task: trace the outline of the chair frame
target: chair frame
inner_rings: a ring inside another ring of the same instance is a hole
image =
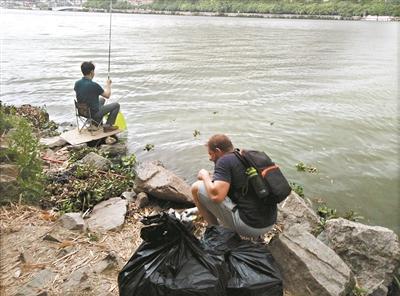
[[[89,127],[94,125],[98,128],[101,124],[93,119],[91,113],[89,106],[87,103],[79,102],[76,100],[74,100],[75,106],[75,112],[78,130],[79,134],[87,125]],[[92,135],[93,134],[93,130],[92,132],[88,127],[88,129]],[[82,124],[82,127],[80,127],[79,120]]]

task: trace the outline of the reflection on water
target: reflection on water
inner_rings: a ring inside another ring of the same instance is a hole
[[[135,15],[115,14],[113,18],[111,75],[113,82],[113,100],[120,102],[130,130],[125,134],[130,150],[141,160],[159,159],[189,182],[194,181],[200,168],[212,169],[203,145],[209,136],[215,133],[228,133],[236,146],[265,150],[283,169],[289,179],[303,185],[309,198],[325,198],[328,204],[341,210],[352,208],[367,218],[366,222],[387,226],[400,232],[399,215],[399,173],[397,89],[397,23],[381,23],[305,20],[283,20]],[[2,10],[1,23],[2,54],[1,59],[1,101],[17,104],[46,104],[52,118],[57,121],[73,122],[73,83],[81,76],[79,66],[83,60],[93,60],[97,66],[95,80],[102,83],[106,80],[108,60],[108,18],[106,14]],[[296,172],[295,165],[299,160],[318,168],[318,174]],[[146,144],[155,144],[155,150],[148,152],[143,150]],[[193,137],[194,130],[200,130],[200,136]]]

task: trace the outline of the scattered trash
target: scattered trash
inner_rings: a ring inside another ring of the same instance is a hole
[[[198,211],[197,207],[193,207],[185,210],[181,213],[181,218],[180,220],[184,222],[190,222],[196,220],[196,219],[198,216]]]

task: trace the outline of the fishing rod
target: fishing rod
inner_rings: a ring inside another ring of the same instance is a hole
[[[108,61],[108,79],[110,79],[110,71],[111,49],[111,36],[112,20],[112,0],[110,0],[110,13],[109,30],[109,44]]]
[[[112,20],[112,1],[114,0],[110,0],[110,11],[109,30],[109,42],[108,61],[108,80],[110,80],[110,75],[111,55],[111,44]],[[120,130],[124,130],[127,128],[125,119],[122,113],[119,111],[116,118],[115,124]]]

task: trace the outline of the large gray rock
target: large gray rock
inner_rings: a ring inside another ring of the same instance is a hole
[[[139,209],[140,209],[148,205],[150,201],[148,196],[147,193],[143,192],[140,192],[137,196],[135,203],[135,206]]]
[[[127,147],[125,144],[121,143],[116,143],[112,145],[101,145],[99,151],[100,152],[105,154],[111,157],[123,156],[127,154]]]
[[[137,189],[145,192],[155,197],[160,199],[193,204],[193,200],[191,194],[190,186],[183,180],[170,171],[164,168],[163,166],[156,162],[143,162],[137,167],[136,172],[137,172],[136,181]]]
[[[81,293],[83,292],[81,291],[89,290],[90,288],[89,277],[89,273],[86,267],[79,269],[72,272],[69,277],[62,285],[63,295],[77,295]]]
[[[94,267],[93,271],[96,273],[101,273],[114,269],[120,269],[122,268],[124,264],[123,260],[116,252],[112,251],[107,254],[107,256],[95,264]]]
[[[288,290],[292,295],[325,296],[345,296],[354,288],[354,279],[350,269],[337,254],[309,233],[304,231],[301,225],[294,225],[279,235],[277,239],[273,240],[269,247],[275,260],[278,264],[282,273],[284,281],[284,288]]]
[[[62,216],[61,215],[60,221],[63,227],[68,229],[71,230],[84,230],[85,228],[85,223],[80,213],[67,213]]]
[[[79,163],[85,164],[90,166],[98,170],[101,170],[106,171],[111,167],[112,163],[111,161],[93,152],[90,152],[90,153],[80,160]]]
[[[127,201],[118,197],[101,202],[94,207],[90,217],[87,221],[88,229],[94,231],[103,232],[113,230],[118,230],[122,227],[124,222],[127,209]]]
[[[284,224],[284,229],[288,229],[294,225],[300,225],[304,231],[312,232],[318,226],[319,222],[319,218],[312,208],[297,194],[293,190],[290,195],[281,203],[278,206],[278,213],[277,224]]]
[[[86,143],[80,143],[82,144],[70,145],[66,147],[67,151],[78,151],[83,149],[88,146],[87,145]]]
[[[38,272],[36,273],[30,281],[20,288],[19,289],[15,296],[35,296],[44,291],[49,285],[53,280],[56,275],[55,273],[47,269],[45,269]]]
[[[136,192],[132,191],[126,191],[121,194],[122,199],[123,198],[126,199],[129,204],[134,202],[137,196]]]
[[[337,253],[352,270],[360,286],[367,290],[375,295],[383,295],[385,292],[379,293],[379,290],[383,290],[381,285],[388,286],[392,280],[395,272],[400,264],[400,249],[399,238],[392,230],[378,226],[370,226],[340,218],[327,221],[325,229],[318,238]]]
[[[59,136],[54,136],[56,137],[45,138],[41,138],[39,143],[50,148],[53,148],[63,146],[67,144],[67,141],[66,141],[62,138]]]

